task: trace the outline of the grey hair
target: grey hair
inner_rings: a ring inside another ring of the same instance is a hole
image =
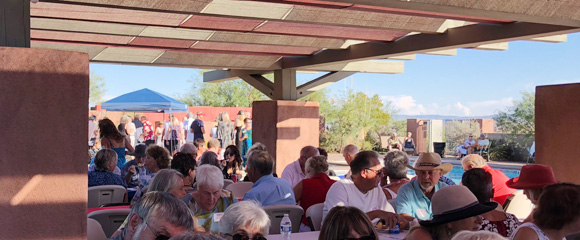
[[[352,156],[356,155],[359,151],[359,149],[356,145],[350,144],[346,146],[345,146],[343,150],[343,153],[345,153],[351,156]]]
[[[134,214],[143,219],[142,223],[147,221],[150,217],[154,215],[158,218],[162,218],[172,225],[185,228],[188,231],[192,231],[194,227],[193,214],[184,202],[167,192],[153,191],[149,191],[133,206],[131,211],[129,214],[129,218]],[[121,233],[121,239],[124,239],[130,226],[126,226]]]
[[[300,157],[307,157],[312,154],[315,150],[317,154],[313,154],[316,155],[320,154],[319,153],[319,151],[316,147],[312,146],[306,146],[302,148],[300,152]]]
[[[329,166],[327,162],[327,158],[325,156],[319,155],[320,156],[315,156],[308,159],[305,164],[305,172],[307,176],[305,177],[309,178],[316,174],[321,173],[326,173],[328,170]]]
[[[266,152],[267,150],[266,146],[263,144],[259,142],[256,142],[249,148],[246,154],[246,158],[249,159],[251,157],[252,153],[256,152],[260,152],[262,151]]]
[[[220,232],[226,234],[234,234],[237,229],[242,227],[253,228],[259,228],[264,235],[267,236],[269,232],[270,222],[270,218],[266,213],[261,207],[259,203],[254,201],[242,201],[233,204],[228,207],[220,221]]]
[[[193,113],[189,112],[187,112],[186,116],[189,118],[193,118]]]
[[[172,189],[180,185],[180,179],[183,179],[184,176],[179,171],[172,169],[161,169],[156,173],[148,187],[148,191],[157,191],[168,192]]]
[[[488,231],[477,231],[473,232],[471,231],[463,230],[454,235],[452,239],[450,240],[504,240],[508,239],[502,236],[497,233]]]
[[[409,158],[408,154],[403,151],[390,151],[385,155],[384,159],[384,163],[386,171],[387,176],[392,179],[403,179],[407,177],[407,165],[409,165]]]
[[[269,153],[264,151],[255,150],[249,153],[248,156],[247,165],[251,166],[251,168],[256,170],[259,174],[263,176],[272,174],[273,169],[274,165],[274,161]]]
[[[116,160],[118,156],[117,155],[115,151],[111,149],[100,149],[95,156],[94,162],[95,166],[95,169],[101,171],[109,171],[108,167],[112,161]]]
[[[224,179],[222,171],[217,167],[213,165],[208,164],[204,164],[197,168],[196,176],[197,186],[206,186],[213,189],[219,189],[223,188],[224,183]]]
[[[485,159],[481,156],[477,154],[470,154],[466,156],[461,160],[462,164],[462,165],[466,165],[471,166],[474,168],[483,168],[486,164],[486,163]]]
[[[186,143],[181,147],[179,152],[183,153],[192,154],[196,154],[198,149],[191,143]]]
[[[170,240],[222,240],[224,239],[216,235],[200,235],[195,233],[189,232],[184,232],[170,238]]]

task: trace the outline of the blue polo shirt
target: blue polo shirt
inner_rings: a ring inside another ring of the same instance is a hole
[[[397,195],[396,202],[396,209],[398,214],[407,214],[411,216],[420,220],[428,220],[433,218],[432,214],[431,201],[424,195],[420,186],[416,179],[414,179],[400,187]],[[448,185],[440,181],[435,185],[435,192],[444,187],[448,186]]]
[[[273,177],[273,175],[267,175],[262,177],[252,185],[252,189],[245,194],[243,200],[253,200],[259,202],[262,206],[279,205],[296,205],[296,203],[293,190],[290,184],[286,180],[278,178]]]

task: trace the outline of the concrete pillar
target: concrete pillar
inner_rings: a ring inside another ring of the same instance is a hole
[[[23,47],[30,47],[30,1],[26,0],[0,0],[0,46]]]
[[[298,159],[301,148],[308,145],[319,147],[319,103],[315,102],[285,101],[255,101],[252,108],[253,124],[253,143],[259,142],[265,144],[269,152],[276,160],[275,172],[280,176],[286,165]]]
[[[537,163],[550,165],[553,169],[556,177],[558,181],[569,182],[580,184],[580,178],[577,176],[580,171],[580,131],[578,124],[580,116],[580,84],[567,84],[565,85],[537,86],[536,90],[535,107],[535,129],[536,153],[535,158]]]
[[[0,121],[0,188],[2,192],[0,196],[0,239],[86,239],[87,193],[88,125],[89,59],[86,53],[38,49],[0,47]]]

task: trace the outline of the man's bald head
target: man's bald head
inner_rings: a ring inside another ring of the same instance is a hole
[[[352,144],[348,144],[350,145],[345,146],[342,152],[343,156],[344,157],[346,162],[350,165],[350,163],[359,152],[359,150],[357,146]]]

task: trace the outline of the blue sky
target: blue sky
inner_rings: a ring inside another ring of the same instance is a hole
[[[378,74],[358,73],[328,87],[332,94],[340,94],[352,86],[353,90],[379,95],[386,101],[391,101],[400,114],[432,114],[462,116],[477,116],[493,114],[511,105],[513,101],[519,99],[522,91],[534,92],[535,86],[544,85],[580,82],[580,33],[568,34],[567,43],[550,43],[527,41],[510,42],[507,51],[492,51],[459,49],[457,56],[417,55],[415,60],[405,61],[405,71],[401,74]],[[190,88],[193,79],[200,79],[197,69],[102,64],[90,63],[91,71],[104,78],[107,91],[104,98],[109,99],[136,90],[147,88],[172,96],[185,92]],[[321,74],[298,74],[299,83],[315,78]]]

